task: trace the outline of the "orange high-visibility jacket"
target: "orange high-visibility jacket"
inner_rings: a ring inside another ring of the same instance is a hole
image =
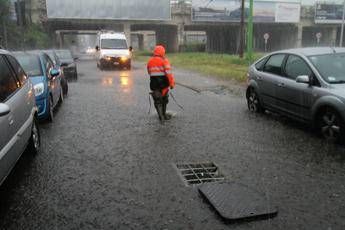
[[[165,49],[163,46],[159,45],[157,46],[156,46],[154,50],[153,57],[151,57],[147,64],[147,70],[150,77],[161,76],[165,76],[167,77],[169,82],[169,86],[173,88],[175,85],[175,81],[172,73],[171,66],[169,61],[165,56]]]

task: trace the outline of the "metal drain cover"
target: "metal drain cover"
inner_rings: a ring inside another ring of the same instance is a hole
[[[202,163],[176,164],[176,166],[181,175],[186,182],[190,185],[201,184],[206,182],[210,182],[223,181],[224,177],[220,174],[218,168],[214,163],[210,162],[211,163]]]
[[[276,216],[278,212],[277,207],[271,205],[269,200],[263,194],[248,187],[237,183],[207,183],[209,184],[204,184],[199,187],[199,191],[210,203],[223,218],[230,221],[234,221],[243,219],[264,218],[268,218]]]

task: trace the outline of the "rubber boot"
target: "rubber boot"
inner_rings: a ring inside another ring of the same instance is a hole
[[[162,122],[164,121],[163,106],[161,103],[155,103],[155,107],[160,121]]]
[[[173,117],[171,115],[166,113],[167,105],[167,103],[163,103],[163,116],[165,120],[169,120]]]

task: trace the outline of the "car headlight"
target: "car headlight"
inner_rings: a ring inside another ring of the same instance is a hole
[[[34,88],[35,96],[38,96],[44,93],[44,85],[43,83],[39,83],[39,84],[34,85]]]
[[[123,57],[120,57],[121,62],[126,62],[128,59],[129,58],[125,56],[121,56]]]

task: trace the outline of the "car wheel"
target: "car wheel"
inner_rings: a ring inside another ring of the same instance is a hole
[[[248,108],[251,112],[258,113],[263,112],[264,110],[260,103],[260,101],[258,95],[254,89],[252,88],[250,88],[248,93],[247,96],[247,102]]]
[[[40,133],[37,120],[36,117],[34,117],[32,126],[31,135],[29,141],[28,148],[29,152],[36,154],[38,154],[40,150],[41,144]]]
[[[331,108],[327,108],[326,110],[319,115],[318,119],[319,129],[323,137],[328,141],[333,142],[337,142],[343,139],[344,139],[344,122],[339,115],[335,110]]]
[[[47,119],[49,122],[53,122],[54,118],[54,112],[53,101],[51,97],[52,96],[49,96],[48,103],[48,108],[49,112],[48,110],[49,113]]]

